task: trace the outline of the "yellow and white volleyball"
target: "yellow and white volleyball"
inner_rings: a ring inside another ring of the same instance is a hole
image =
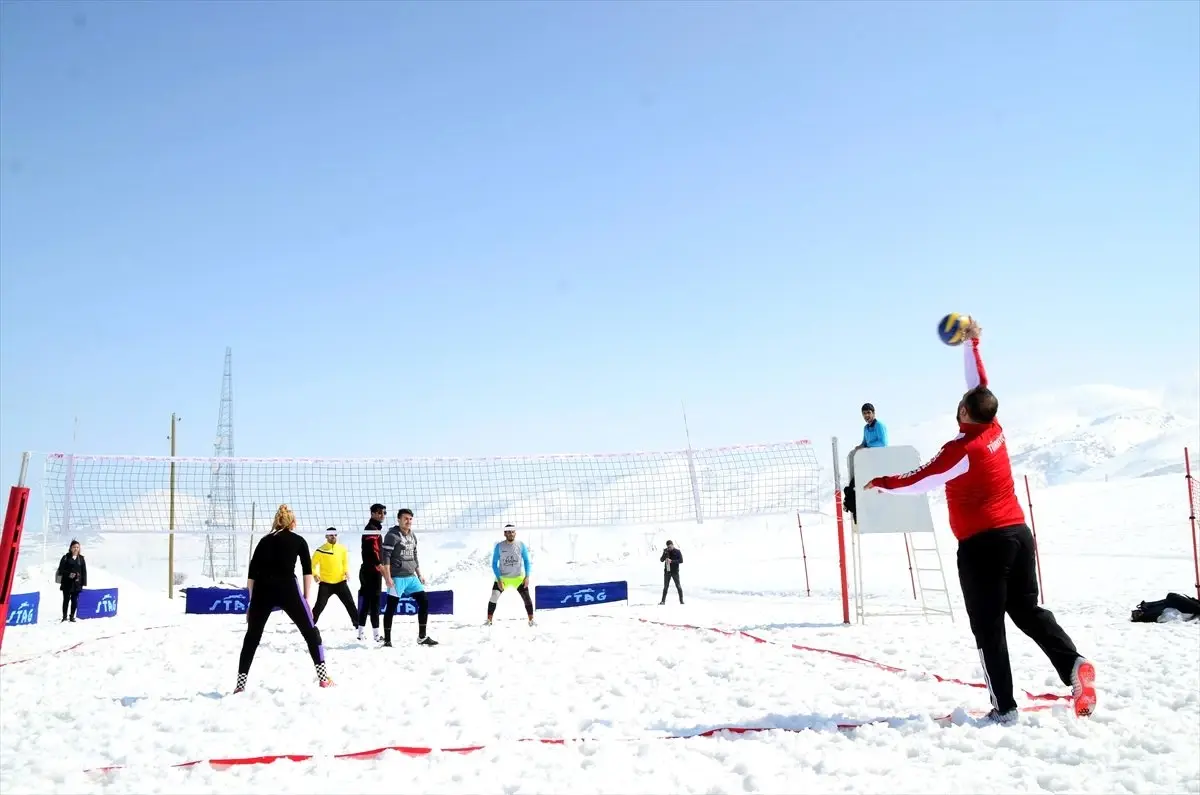
[[[966,340],[966,332],[972,321],[969,315],[955,313],[950,313],[941,319],[938,326],[938,336],[945,345],[957,346]]]

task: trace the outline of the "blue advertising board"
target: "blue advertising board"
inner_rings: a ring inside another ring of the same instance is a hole
[[[80,593],[78,602],[77,619],[84,620],[116,617],[118,611],[118,588],[95,589],[85,588]]]
[[[6,620],[6,627],[19,626],[26,626],[36,624],[38,620],[40,601],[40,592],[19,594],[11,594],[8,605]]]
[[[210,587],[206,588],[192,587],[185,590],[185,613],[205,615],[240,615],[246,613],[249,605],[249,593],[247,589],[235,589]],[[427,591],[430,615],[453,615],[453,590]],[[397,615],[417,615],[418,611],[415,601],[409,596],[400,600],[397,610]],[[381,614],[386,608],[386,593],[381,595],[380,606]]]
[[[608,603],[628,600],[628,585],[626,580],[609,582],[568,585],[535,585],[535,606],[537,610],[555,609]]]
[[[442,590],[440,591],[426,591],[430,615],[452,615],[454,610],[453,590]],[[417,615],[418,611],[416,603],[410,595],[400,599],[395,615]],[[380,597],[380,614],[386,613],[387,595],[386,590]],[[361,611],[361,596],[358,604]]]
[[[232,614],[246,614],[249,598],[249,593],[247,589],[236,589],[212,587],[194,587],[186,589],[185,595],[185,614],[213,614],[225,615]]]

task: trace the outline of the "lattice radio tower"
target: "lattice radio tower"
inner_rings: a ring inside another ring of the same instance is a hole
[[[235,469],[233,464],[213,462],[211,468],[210,487],[207,497],[206,542],[204,575],[213,579],[236,576],[238,572],[237,551]],[[234,456],[232,405],[232,351],[228,346],[225,353],[222,388],[216,437],[214,444],[214,457],[228,459]]]

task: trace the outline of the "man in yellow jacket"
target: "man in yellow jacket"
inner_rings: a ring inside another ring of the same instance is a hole
[[[336,528],[331,527],[326,530],[326,543],[317,548],[312,557],[312,569],[314,578],[318,583],[317,601],[313,609],[314,626],[332,594],[336,595],[344,605],[356,630],[358,629],[358,612],[347,581],[348,571],[348,549],[337,542],[338,534]]]

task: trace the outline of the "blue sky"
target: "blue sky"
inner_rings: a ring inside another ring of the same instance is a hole
[[[1149,387],[1176,378],[1200,360],[1200,6],[1194,3],[347,3],[3,3],[0,15],[0,473],[11,483],[21,450],[69,450],[76,416],[79,452],[166,454],[170,412],[181,414],[180,454],[211,454],[225,346],[234,348],[236,453],[247,456],[477,455],[682,448],[679,401],[684,398],[696,447],[860,433],[859,404],[870,399],[894,427],[949,413],[960,391],[960,356],[937,343],[933,326],[945,311],[975,312],[987,329],[988,360],[1000,395],[1093,382]]]

